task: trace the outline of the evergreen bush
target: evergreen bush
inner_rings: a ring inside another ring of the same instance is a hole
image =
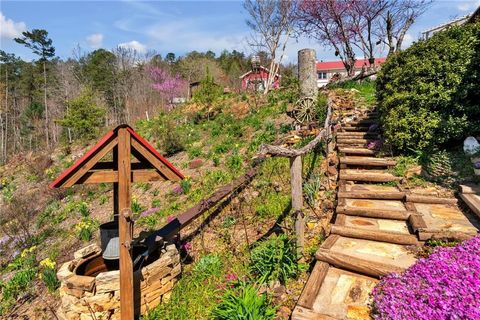
[[[480,134],[480,92],[478,88],[480,84],[480,23],[470,25],[450,28],[437,34],[425,41],[419,41],[406,50],[390,57],[382,67],[377,80],[377,99],[386,138],[396,149],[404,151],[411,149],[416,150],[424,150],[436,145],[440,145],[462,139],[466,136]]]

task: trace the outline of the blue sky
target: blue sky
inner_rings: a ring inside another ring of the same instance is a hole
[[[155,50],[164,56],[168,51],[180,55],[192,50],[202,51],[211,50],[218,53],[223,49],[251,52],[245,41],[250,32],[245,23],[247,17],[241,1],[157,1],[143,2],[130,0],[124,1],[10,1],[1,0],[0,5],[0,49],[19,55],[26,60],[34,58],[29,51],[13,41],[23,30],[37,28],[46,29],[53,40],[57,55],[63,58],[70,57],[77,44],[86,52],[100,47],[111,49],[118,45],[135,48],[140,52]],[[407,45],[418,38],[421,31],[456,17],[470,13],[480,4],[480,0],[437,0],[431,8],[411,28],[406,38]],[[297,49],[312,47],[317,49],[317,59],[330,60],[335,59],[330,49],[321,47],[313,41],[306,38],[291,40],[287,49],[287,61],[295,62]]]

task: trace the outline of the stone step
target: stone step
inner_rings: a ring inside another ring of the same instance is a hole
[[[362,118],[364,119],[359,119],[345,123],[347,124],[344,125],[353,127],[354,126],[364,126],[368,125],[377,124],[378,123],[378,119],[372,118]]]
[[[354,138],[349,138],[337,137],[337,144],[340,145],[365,145],[376,140],[374,139]]]
[[[396,161],[392,159],[384,158],[367,157],[355,156],[344,156],[339,159],[341,164],[351,165],[368,166],[378,166],[382,167],[387,166],[394,166],[396,165]]]
[[[365,184],[360,183],[356,184],[346,184],[344,188],[341,187],[338,192],[338,198],[341,199],[345,198],[356,199],[372,199],[395,200],[404,200],[405,196],[405,192],[400,191],[398,187],[394,186],[389,186],[373,184]]]
[[[374,170],[352,169],[340,169],[340,180],[354,181],[373,182],[389,182],[400,181],[402,178],[389,173],[382,170]]]

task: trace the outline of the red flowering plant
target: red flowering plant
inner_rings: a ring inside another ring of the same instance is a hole
[[[455,247],[444,247],[436,249],[428,258],[420,259],[402,274],[390,274],[383,278],[373,290],[373,315],[375,319],[389,320],[412,319],[426,320],[469,319],[480,319],[480,235]]]

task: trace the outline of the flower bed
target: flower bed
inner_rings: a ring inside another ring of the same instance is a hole
[[[375,288],[373,292],[374,304],[374,319],[434,319],[438,320],[447,319],[480,319],[480,235],[455,247],[449,248],[439,248],[427,258],[419,260],[402,274],[390,274],[383,278]]]

